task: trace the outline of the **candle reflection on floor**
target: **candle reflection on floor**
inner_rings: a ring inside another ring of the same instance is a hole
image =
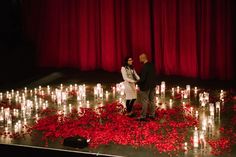
[[[112,102],[117,101],[121,103],[125,106],[125,101],[124,84],[119,83],[106,90],[105,91],[101,83],[97,83],[96,86],[71,84],[67,86],[62,84],[56,87],[51,87],[48,85],[45,87],[39,86],[38,88],[30,89],[26,87],[20,91],[11,90],[11,92],[7,91],[3,93],[0,93],[0,101],[5,101],[6,99],[10,107],[1,107],[0,116],[0,121],[1,131],[7,134],[26,132],[25,127],[23,127],[29,123],[33,123],[40,119],[38,112],[52,106],[58,106],[58,115],[71,113],[74,106],[77,106],[78,111],[80,112],[81,107],[92,108],[96,108],[103,105],[108,102]],[[156,106],[161,109],[171,109],[175,106],[182,105],[186,112],[185,114],[189,114],[199,120],[199,126],[192,129],[193,133],[193,140],[192,147],[196,150],[203,150],[206,152],[210,152],[210,146],[206,143],[206,138],[217,137],[221,136],[219,131],[221,115],[220,111],[224,103],[224,97],[226,96],[226,92],[221,89],[219,99],[215,102],[209,102],[210,93],[204,91],[202,92],[195,86],[192,90],[190,85],[186,85],[186,89],[181,89],[178,85],[176,89],[173,86],[170,90],[166,89],[166,83],[162,80],[161,85],[157,85],[155,89],[155,96]],[[196,99],[198,95],[198,104],[190,106],[189,110],[187,110],[187,104],[191,104],[192,99]],[[184,150],[188,152],[190,143],[184,142]],[[181,95],[180,99],[174,99],[179,94]],[[75,97],[76,99],[68,103],[68,101]],[[9,138],[7,135],[5,139]],[[191,95],[192,91],[194,95]],[[10,105],[14,103],[15,105]],[[170,93],[170,96],[167,94]]]

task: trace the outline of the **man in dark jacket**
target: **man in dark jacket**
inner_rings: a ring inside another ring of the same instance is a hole
[[[137,119],[141,121],[146,121],[147,116],[148,104],[149,106],[149,118],[154,119],[155,117],[155,106],[156,108],[155,101],[155,94],[156,78],[155,69],[152,63],[149,62],[146,54],[144,53],[139,56],[140,63],[141,62],[143,65],[140,75],[140,81],[139,79],[138,84],[140,91],[140,100],[142,104],[142,106],[141,117]]]

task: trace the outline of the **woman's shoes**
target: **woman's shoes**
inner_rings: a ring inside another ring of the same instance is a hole
[[[129,112],[129,113],[124,114],[129,117],[135,117],[135,114],[133,112]]]
[[[132,112],[131,112],[127,114],[128,117],[132,117],[130,118],[137,116]]]

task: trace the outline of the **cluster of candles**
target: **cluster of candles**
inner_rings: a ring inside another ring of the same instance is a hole
[[[198,112],[196,109],[195,117],[199,119],[200,121],[200,126],[199,130],[196,128],[195,127],[193,138],[193,144],[194,148],[198,148],[200,142],[200,148],[203,149],[206,147],[206,142],[205,137],[207,136],[211,136],[215,135],[216,132],[214,132],[216,126],[215,124],[216,122],[220,122],[220,114],[221,104],[223,104],[219,101],[223,99],[223,97],[220,98],[220,100],[214,103],[209,101],[209,93],[203,92],[204,93],[199,93],[199,100],[201,107],[200,109],[199,107],[199,112],[201,112],[200,116]]]
[[[220,94],[219,101],[215,102],[216,103],[210,102],[209,97],[210,93],[206,92],[199,93],[198,89],[199,88],[195,87],[192,89],[194,94],[195,100],[198,95],[199,97],[199,103],[202,108],[198,108],[202,110],[198,110],[191,107],[190,108],[190,114],[193,115],[195,109],[195,117],[200,120],[200,128],[196,127],[194,128],[193,135],[193,147],[195,148],[199,148],[199,147],[203,149],[206,147],[206,142],[205,138],[208,134],[208,136],[213,136],[214,132],[215,124],[216,121],[220,121],[220,112],[221,106],[224,102],[225,92],[221,89]],[[184,107],[185,107],[186,101],[190,101],[191,97],[191,89],[190,85],[186,85],[186,89],[182,89],[178,86],[175,88],[171,88],[171,96],[173,97],[177,94],[181,94],[181,101]],[[166,86],[164,80],[163,82],[162,80],[161,85],[157,85],[155,89],[156,97],[156,106],[160,103],[162,104],[161,108],[164,109],[167,107],[165,101]],[[169,102],[169,107],[172,108],[173,102],[173,101],[170,97]],[[184,144],[184,148],[186,151],[188,147],[186,141]]]
[[[28,121],[33,119],[37,120],[40,118],[38,112],[41,109],[45,109],[51,105],[57,105],[59,114],[67,114],[67,111],[71,112],[74,105],[66,103],[70,97],[70,92],[74,93],[77,101],[78,106],[78,110],[82,107],[91,107],[91,103],[87,94],[87,87],[85,84],[81,85],[73,85],[65,86],[61,83],[60,86],[53,89],[49,86],[42,88],[40,85],[38,88],[34,88],[34,90],[28,90],[26,86],[22,91],[17,91],[11,90],[11,92],[7,91],[4,93],[0,93],[0,102],[7,100],[8,104],[13,105],[10,107],[1,107],[0,112],[0,125],[4,127],[5,132],[9,132],[13,131],[17,133],[23,131],[23,126],[27,124]],[[171,88],[170,92],[172,97],[173,97],[177,94],[181,96],[181,101],[184,105],[186,101],[190,101],[191,95],[191,90],[193,90],[195,98],[199,95],[199,101],[201,108],[198,110],[191,107],[190,110],[190,114],[194,116],[194,109],[195,111],[195,117],[200,120],[200,124],[199,128],[195,127],[193,133],[193,144],[194,148],[198,148],[200,143],[201,148],[206,146],[205,136],[213,134],[215,118],[218,117],[218,120],[220,120],[220,113],[221,105],[224,101],[225,93],[222,89],[220,93],[219,101],[214,103],[209,101],[209,93],[205,92],[199,93],[197,87],[191,89],[190,85],[186,85],[186,88],[182,89],[179,86]],[[104,91],[101,83],[97,83],[93,88],[93,94],[89,93],[91,96],[91,100],[96,106],[97,100],[103,102],[109,99],[109,91]],[[160,85],[157,85],[155,89],[156,99],[156,103],[158,106],[161,102],[165,107],[166,84],[163,80]],[[112,99],[117,99],[124,104],[125,88],[123,83],[119,83],[111,88],[111,92],[113,96]],[[170,109],[174,105],[173,99],[170,98],[168,102]],[[187,150],[187,141],[184,144],[184,149]],[[12,104],[17,104],[20,106],[16,107]]]
[[[0,93],[0,102],[4,101],[4,104],[7,101],[10,107],[1,107],[0,112],[0,126],[5,127],[5,131],[9,132],[13,130],[16,132],[20,131],[25,124],[27,124],[27,121],[34,119],[37,120],[40,118],[38,113],[41,109],[45,109],[51,105],[57,105],[58,109],[65,115],[69,109],[70,113],[72,110],[72,104],[67,103],[70,96],[70,92],[73,92],[75,94],[78,106],[78,110],[81,107],[85,107],[90,108],[91,106],[90,100],[87,99],[86,92],[86,84],[80,85],[76,85],[78,84],[73,85],[65,86],[61,83],[60,86],[53,89],[48,85],[48,86],[44,88],[40,86],[38,88],[34,88],[34,90],[28,90],[27,87],[20,91],[11,90],[11,92],[7,91],[4,93]],[[95,100],[107,101],[109,98],[109,91],[104,91],[100,82],[94,88],[94,92],[92,96],[94,99],[91,98],[95,106]],[[120,102],[123,102],[124,96],[124,86],[122,83],[118,83],[115,87],[112,87],[113,98],[118,98]],[[20,122],[24,120],[24,123]]]
[[[176,94],[180,94],[182,102],[189,101],[190,101],[191,91],[191,87],[190,85],[186,85],[186,89],[180,90],[182,89],[178,86],[175,88],[171,88],[171,95],[173,98]],[[156,96],[155,101],[156,99],[156,105],[158,105],[160,103],[165,105],[166,104],[165,100],[166,101],[165,97],[166,91],[166,85],[164,81],[163,82],[162,80],[161,85],[156,85],[155,90]],[[169,101],[169,107],[172,108],[173,103],[173,99],[170,98]],[[194,89],[194,96],[196,96],[198,92],[198,90],[196,86]],[[162,108],[166,108],[166,106],[161,106]]]

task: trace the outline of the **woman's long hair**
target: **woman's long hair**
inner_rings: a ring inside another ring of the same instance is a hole
[[[128,62],[128,61],[131,57],[132,60],[132,57],[130,56],[129,56],[125,57],[125,58],[123,66],[126,68],[128,68],[128,67],[132,69],[133,69],[133,65],[129,65]]]

